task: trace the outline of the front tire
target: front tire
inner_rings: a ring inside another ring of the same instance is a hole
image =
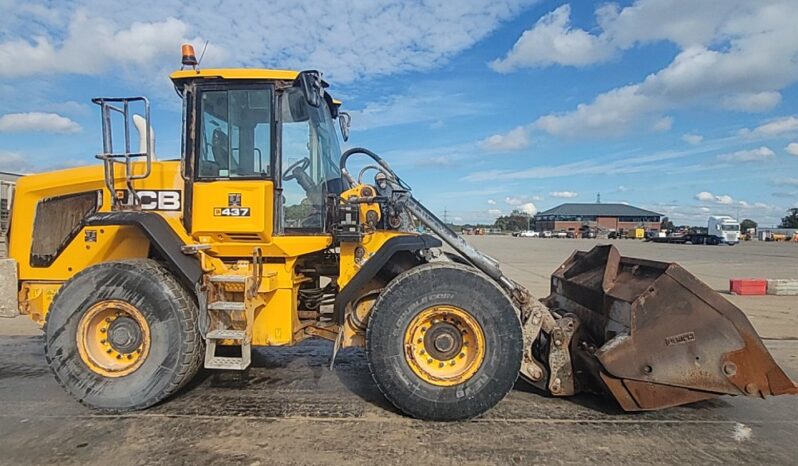
[[[505,294],[494,283],[471,267],[453,263],[434,263],[418,266],[395,278],[385,289],[375,305],[368,322],[366,348],[371,373],[377,385],[388,400],[404,413],[420,419],[439,421],[452,421],[469,419],[483,414],[500,402],[512,388],[518,376],[522,355],[522,331],[515,309]]]
[[[165,268],[152,260],[138,259],[98,264],[86,269],[65,283],[54,300],[45,323],[45,354],[49,365],[61,385],[82,404],[106,412],[120,412],[147,408],[173,394],[195,375],[202,359],[203,342],[196,326],[197,308],[192,297]]]

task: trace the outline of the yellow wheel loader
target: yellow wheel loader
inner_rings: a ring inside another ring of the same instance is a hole
[[[334,341],[332,359],[340,347],[365,347],[369,368],[377,386],[398,409],[417,418],[446,421],[468,419],[485,413],[508,393],[519,376],[554,397],[586,391],[607,394],[628,411],[660,409],[726,394],[757,397],[798,393],[798,388],[778,367],[742,312],[679,266],[623,257],[610,245],[575,253],[552,276],[550,296],[540,301],[504,274],[494,260],[475,250],[414,198],[409,187],[378,154],[359,147],[340,153],[335,122],[346,139],[350,119],[330,95],[319,73],[258,69],[198,69],[190,46],[184,50],[184,69],[170,75],[184,109],[181,158],[174,160],[155,160],[146,98],[94,99],[102,115],[103,143],[99,165],[28,176],[19,179],[13,203],[9,243],[17,302],[4,315],[25,314],[43,326],[46,360],[62,386],[80,402],[99,411],[116,412],[148,408],[176,393],[202,367],[219,370],[247,370],[253,346],[286,346],[314,336]],[[129,123],[134,113],[143,113],[139,149],[131,148]],[[355,177],[349,162],[354,155],[368,161]],[[416,233],[422,224],[434,235]]]

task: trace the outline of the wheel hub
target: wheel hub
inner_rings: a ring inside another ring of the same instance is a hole
[[[111,322],[107,330],[110,346],[116,351],[120,353],[130,353],[136,350],[142,344],[142,335],[140,327],[133,318],[126,316],[119,316]]]
[[[437,386],[452,386],[466,382],[477,372],[482,363],[486,353],[484,333],[481,326],[470,313],[458,307],[446,305],[427,308],[412,319],[405,332],[405,358],[412,371],[424,381]]]
[[[463,340],[459,328],[448,322],[439,322],[434,324],[425,334],[424,345],[426,352],[436,359],[443,360],[448,360],[454,358],[459,352],[462,346]]]
[[[76,339],[79,355],[88,368],[100,375],[107,377],[119,377],[127,375],[138,369],[147,357],[150,345],[150,329],[145,316],[134,306],[121,300],[109,300],[96,303],[83,313],[78,324]]]

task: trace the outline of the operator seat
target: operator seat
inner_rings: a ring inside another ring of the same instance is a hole
[[[212,154],[215,162],[218,166],[218,170],[229,170],[229,140],[227,135],[221,128],[214,128],[212,135],[211,144]]]

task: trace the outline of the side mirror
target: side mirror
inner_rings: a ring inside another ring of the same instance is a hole
[[[339,112],[338,117],[340,127],[343,140],[346,142],[349,138],[351,122],[351,117],[349,113],[345,112]]]
[[[313,107],[317,107],[321,106],[324,93],[324,86],[319,72],[315,70],[301,71],[296,79],[295,84],[299,85],[308,104]]]

